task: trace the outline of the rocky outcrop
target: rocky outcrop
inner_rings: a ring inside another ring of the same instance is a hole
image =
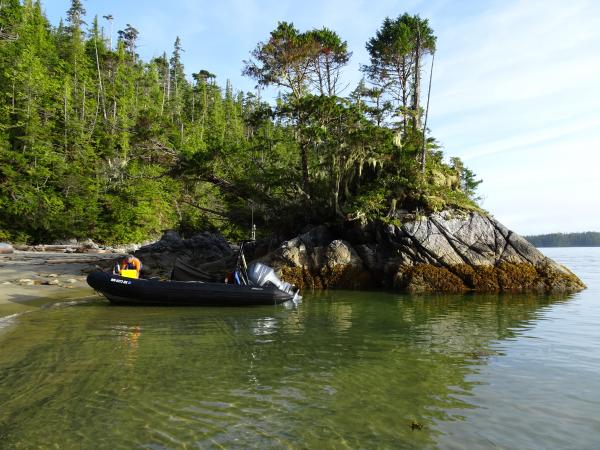
[[[403,223],[391,224],[373,223],[335,232],[324,226],[316,227],[283,244],[260,260],[274,267],[285,280],[303,288],[365,288],[380,287],[415,293],[442,292],[573,292],[586,288],[580,279],[566,268],[546,257],[523,238],[509,230],[493,218],[482,214],[446,211],[425,217],[402,216]]]
[[[284,242],[277,250],[259,259],[277,270],[282,278],[298,287],[323,288],[335,287],[356,288],[362,288],[369,287],[373,282],[368,266],[363,260],[355,248],[347,241],[334,238],[332,233],[324,226],[319,226],[291,240]]]
[[[12,254],[14,251],[13,247],[9,244],[0,242],[0,254]]]

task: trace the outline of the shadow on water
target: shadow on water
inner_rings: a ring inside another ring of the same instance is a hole
[[[228,448],[304,446],[309,448],[406,447],[435,446],[439,433],[436,424],[442,421],[459,421],[472,406],[468,399],[475,384],[473,377],[490,359],[502,356],[502,344],[534,326],[544,310],[571,297],[489,295],[469,296],[404,296],[390,293],[337,291],[311,294],[296,308],[269,307],[237,308],[158,308],[112,307],[103,301],[38,311],[19,317],[19,324],[0,336],[0,448],[57,445],[62,448],[101,448],[130,447],[171,448],[191,444],[206,448],[222,446]]]

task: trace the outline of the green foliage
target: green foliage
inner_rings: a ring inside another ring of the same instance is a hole
[[[371,85],[362,82],[347,99],[339,96],[339,78],[351,55],[346,42],[328,28],[299,31],[291,23],[281,22],[264,43],[259,43],[243,69],[261,85],[271,85],[283,90],[274,107],[252,94],[237,93],[228,81],[222,89],[209,69],[197,69],[188,81],[182,61],[183,43],[177,37],[172,52],[145,62],[135,53],[139,32],[130,24],[118,32],[119,40],[115,48],[96,17],[87,28],[82,2],[73,0],[67,14],[67,26],[52,27],[44,16],[40,3],[8,1],[0,9],[0,157],[0,238],[16,241],[49,241],[67,237],[90,238],[109,243],[139,241],[158,236],[165,228],[177,228],[188,235],[200,229],[217,230],[236,240],[248,234],[251,211],[261,232],[293,233],[308,223],[380,219],[395,223],[397,209],[426,212],[449,207],[473,209],[478,179],[457,159],[446,165],[437,144],[418,127],[405,127],[406,120],[420,117],[422,108],[408,101],[416,77],[414,57],[435,51],[435,38],[425,19],[404,15],[394,21],[387,19],[375,38],[368,43],[372,64],[366,72]],[[407,63],[405,80],[391,73],[391,67]],[[423,171],[419,156],[424,147],[428,157]],[[112,24],[111,14],[103,17]]]
[[[228,99],[222,99],[217,85],[192,86],[185,78],[180,56],[183,49],[178,38],[170,62],[165,58],[153,60],[146,64],[138,59],[135,50],[138,33],[131,24],[119,33],[119,43],[114,51],[107,45],[108,37],[102,35],[96,18],[85,36],[85,11],[81,2],[74,0],[67,14],[67,27],[52,28],[44,16],[40,4],[12,2],[0,8],[1,28],[17,35],[18,39],[2,40],[0,44],[0,227],[12,240],[47,241],[67,237],[88,237],[111,243],[140,240],[159,235],[163,229],[178,226],[193,208],[181,202],[186,181],[177,179],[172,173],[182,154],[206,150],[206,141],[216,149],[243,137],[242,99],[235,98],[230,87]],[[222,202],[221,196],[200,199],[196,202],[213,201]]]
[[[353,220],[358,220],[362,222],[378,218],[382,218],[386,217],[386,212],[385,210],[388,199],[387,191],[382,187],[375,187],[371,189],[366,189],[356,196],[349,209],[352,211],[350,218]]]
[[[395,19],[386,18],[374,37],[367,42],[366,47],[370,57],[370,64],[361,68],[377,89],[371,95],[376,94],[384,99],[389,99],[389,106],[385,111],[389,116],[390,123],[395,124],[404,138],[408,130],[408,119],[418,119],[422,113],[419,107],[419,83],[421,72],[422,57],[426,54],[434,54],[436,46],[436,39],[427,19],[422,19],[417,15],[412,16],[406,13]]]

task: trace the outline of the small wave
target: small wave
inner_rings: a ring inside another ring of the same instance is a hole
[[[97,299],[92,297],[87,297],[83,298],[80,298],[67,301],[58,301],[50,303],[46,303],[40,307],[46,309],[49,308],[61,308],[86,304],[93,303],[97,302]]]
[[[40,309],[59,308],[81,305],[91,303],[96,299],[87,297],[85,298],[75,299],[68,301],[62,301],[44,304],[40,306]],[[16,313],[2,317],[0,317],[0,331],[7,328],[15,323],[16,318],[24,314],[30,313],[36,311],[34,310],[25,311],[18,313]]]
[[[4,317],[0,317],[0,330],[7,328],[15,322],[15,319],[23,313],[16,313]]]

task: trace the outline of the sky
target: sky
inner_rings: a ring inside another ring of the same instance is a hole
[[[222,85],[229,78],[236,90],[253,91],[256,82],[241,75],[243,62],[258,42],[266,40],[279,21],[291,22],[302,31],[325,26],[334,30],[346,41],[353,55],[344,74],[349,93],[360,79],[359,66],[368,62],[365,42],[374,35],[385,17],[396,17],[405,12],[428,18],[438,40],[434,66],[428,125],[432,134],[443,146],[446,157],[459,156],[483,181],[479,189],[482,206],[508,227],[521,235],[557,232],[600,231],[600,0],[425,0],[218,0],[143,0],[84,0],[89,22],[93,16],[114,15],[113,34],[130,24],[140,31],[138,53],[145,59],[171,52],[176,37],[180,36],[184,50],[183,59],[188,74],[204,69],[216,74]],[[55,25],[69,7],[70,0],[41,0],[48,17]],[[109,24],[101,20],[108,35]]]

